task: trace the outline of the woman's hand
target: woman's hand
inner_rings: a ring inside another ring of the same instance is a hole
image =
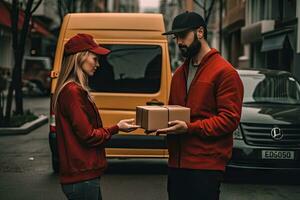
[[[130,132],[135,130],[141,126],[139,126],[134,124],[134,121],[136,120],[132,119],[126,119],[119,121],[117,125],[118,126],[120,131],[126,132]]]

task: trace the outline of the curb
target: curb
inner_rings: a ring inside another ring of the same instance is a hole
[[[39,115],[39,116],[36,120],[29,122],[28,122],[24,124],[20,127],[16,128],[14,127],[4,128],[0,128],[0,136],[13,135],[18,135],[27,134],[34,130],[35,129],[47,123],[48,121],[48,117],[45,115]]]

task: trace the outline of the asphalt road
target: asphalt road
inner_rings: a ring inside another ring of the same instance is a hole
[[[48,142],[48,126],[47,124],[26,135],[4,136],[0,136],[0,199],[11,200],[19,199],[26,200],[48,200],[65,199],[60,187],[58,180],[58,176],[52,173],[50,158],[50,152]],[[106,174],[102,178],[101,182],[103,198],[105,200],[167,200],[166,183],[167,179],[166,172],[166,161],[154,159],[149,160],[145,159],[140,160],[134,159],[121,160],[119,159],[109,160],[109,168]],[[221,188],[221,200],[296,200],[300,199],[300,175],[292,173],[274,172],[232,171],[227,177]],[[36,98],[32,99],[25,99],[24,108],[29,108],[39,114],[48,114],[49,102],[48,98]]]

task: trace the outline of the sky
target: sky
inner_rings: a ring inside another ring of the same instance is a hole
[[[159,6],[160,0],[139,0],[140,11],[141,9],[142,13],[144,9],[147,8],[156,8],[156,10]]]

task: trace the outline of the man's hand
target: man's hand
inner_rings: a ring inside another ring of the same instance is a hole
[[[156,133],[157,135],[162,134],[182,134],[187,133],[188,129],[186,122],[177,120],[173,121],[171,121],[168,123],[170,127],[162,129],[158,129]]]

